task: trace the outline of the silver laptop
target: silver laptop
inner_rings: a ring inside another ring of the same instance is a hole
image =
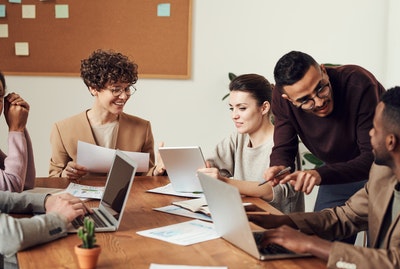
[[[200,146],[191,146],[189,147],[160,147],[159,152],[164,164],[173,189],[178,192],[203,192],[199,181],[197,177],[197,169],[205,167],[205,162]]]
[[[266,247],[258,246],[257,241],[261,242],[262,231],[252,231],[242,202],[241,196],[237,188],[207,175],[203,173],[198,174],[211,215],[216,230],[219,235],[230,243],[246,252],[252,256],[260,260],[282,259],[287,258],[294,258],[312,256],[309,254],[297,254],[286,249],[278,245],[273,245]]]
[[[107,179],[103,195],[98,208],[92,208],[93,213],[89,215],[95,222],[95,232],[108,232],[117,230],[121,222],[122,217],[134,178],[136,172],[137,166],[136,162],[119,150],[116,150],[113,162],[107,177]],[[78,227],[81,225],[82,219],[77,217],[73,222],[68,229],[68,232],[72,233],[76,232]]]

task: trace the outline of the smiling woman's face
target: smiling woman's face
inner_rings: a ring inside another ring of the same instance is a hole
[[[257,101],[250,93],[241,91],[231,91],[229,98],[229,104],[231,112],[231,116],[236,128],[238,132],[243,134],[246,133],[251,134],[257,131],[262,125],[264,120],[263,117],[263,111],[262,107],[258,106]]]

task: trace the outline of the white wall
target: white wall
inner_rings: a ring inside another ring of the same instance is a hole
[[[151,120],[156,143],[162,140],[168,145],[201,145],[207,155],[217,142],[233,130],[227,103],[220,100],[227,92],[228,72],[239,74],[253,72],[263,74],[273,83],[272,71],[275,63],[283,54],[291,50],[301,50],[309,53],[322,63],[352,63],[362,65],[374,73],[384,86],[400,85],[399,68],[400,56],[398,51],[399,45],[399,19],[395,17],[399,10],[398,0],[342,0],[332,1],[310,0],[250,0],[193,0],[193,70],[191,80],[139,79],[137,85],[138,91],[129,102],[124,111]],[[92,106],[92,98],[79,77],[41,77],[7,76],[8,90],[19,92],[31,105],[28,127],[34,144],[37,172],[37,176],[47,176],[50,153],[49,135],[51,127],[54,122],[82,111]],[[0,148],[7,150],[7,129],[3,118],[0,122]],[[397,43],[395,48],[389,42]]]

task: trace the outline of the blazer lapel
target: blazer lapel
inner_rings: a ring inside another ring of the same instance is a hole
[[[378,237],[380,234],[382,227],[384,218],[389,206],[390,202],[392,201],[394,188],[397,183],[397,180],[393,174],[382,173],[377,180],[378,184],[375,184],[375,190],[369,190],[369,195],[373,195],[374,199],[373,200],[369,199],[369,201],[374,203],[369,205],[369,226],[370,246],[376,248],[378,243]]]

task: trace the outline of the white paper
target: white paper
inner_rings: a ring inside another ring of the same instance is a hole
[[[228,269],[228,267],[224,266],[200,266],[182,265],[171,265],[157,264],[151,263],[149,269]]]
[[[199,198],[204,197],[204,194],[202,193],[194,192],[196,193],[182,192],[176,192],[173,188],[171,183],[168,184],[160,187],[158,187],[153,189],[147,190],[147,192],[163,194],[170,195],[178,196],[183,197],[195,198]]]
[[[87,168],[90,172],[97,173],[108,173],[109,170],[112,164],[115,153],[116,150],[99,146],[81,141],[78,141],[77,150],[77,163]],[[135,160],[138,166],[137,168],[137,172],[147,172],[149,168],[149,153],[137,152],[121,151],[124,153],[134,160]]]
[[[82,198],[97,199],[101,199],[103,195],[105,187],[103,186],[93,186],[83,185],[71,182],[65,191],[75,196],[76,197]]]
[[[195,219],[191,221],[185,222],[142,231],[138,231],[137,234],[148,237],[184,246],[219,238],[219,237],[214,228],[213,223],[203,221]]]
[[[153,208],[153,210],[159,211],[161,212],[173,214],[191,218],[204,220],[207,221],[212,221],[211,217],[206,215],[202,213],[194,212],[188,210],[175,205],[170,205],[166,206],[157,208]]]

